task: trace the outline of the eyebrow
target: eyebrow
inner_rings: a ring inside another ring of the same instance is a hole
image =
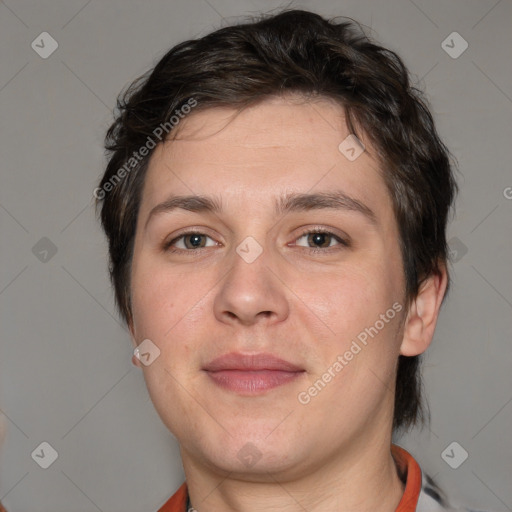
[[[274,205],[274,214],[278,216],[288,213],[324,209],[332,209],[358,212],[374,225],[378,224],[376,215],[367,205],[341,191],[334,191],[330,192],[304,193],[288,193],[278,199]],[[153,216],[163,213],[168,213],[174,210],[179,209],[199,213],[204,212],[218,214],[222,213],[222,200],[215,196],[191,195],[185,196],[172,196],[155,206],[150,212],[146,221],[145,228]]]

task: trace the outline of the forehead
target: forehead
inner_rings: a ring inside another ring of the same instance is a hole
[[[364,203],[374,205],[382,221],[391,220],[391,202],[378,164],[368,151],[371,147],[364,137],[359,135],[367,150],[354,160],[350,160],[340,147],[350,134],[346,121],[343,107],[333,100],[323,98],[312,101],[296,96],[271,98],[240,111],[230,108],[210,108],[194,112],[180,122],[174,138],[156,147],[148,166],[141,209],[142,216],[169,195],[220,195],[235,207],[235,198],[242,196],[251,199],[250,204],[273,207],[275,198],[281,192],[313,192],[319,190],[340,190]]]

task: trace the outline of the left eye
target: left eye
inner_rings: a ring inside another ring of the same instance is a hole
[[[326,231],[313,230],[304,232],[297,240],[298,241],[306,237],[306,243],[318,244],[317,245],[309,248],[314,250],[319,249],[328,248],[332,246],[330,242],[336,241],[342,245],[348,245],[346,241],[337,236],[330,232]],[[298,242],[297,245],[301,245]]]

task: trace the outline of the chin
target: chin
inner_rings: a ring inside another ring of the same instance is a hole
[[[216,472],[235,475],[242,479],[250,481],[267,481],[269,473],[273,474],[288,473],[299,464],[300,455],[297,451],[297,446],[301,446],[301,451],[305,450],[303,441],[291,442],[291,438],[284,433],[282,437],[288,439],[284,442],[280,435],[271,441],[264,436],[242,435],[230,437],[229,435],[221,441],[211,439],[206,447],[203,440],[196,444],[194,450],[200,458]]]

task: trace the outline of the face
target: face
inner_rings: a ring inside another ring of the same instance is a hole
[[[313,102],[291,97],[267,100],[236,115],[233,110],[216,108],[194,113],[181,122],[177,138],[156,148],[149,163],[137,225],[132,268],[132,333],[135,346],[148,338],[161,353],[151,364],[142,366],[150,397],[163,421],[180,442],[183,459],[218,472],[232,472],[256,479],[270,472],[287,477],[298,476],[367,444],[390,438],[396,365],[401,343],[401,321],[405,311],[403,269],[391,200],[376,162],[366,150],[354,160],[356,153],[339,147],[349,134],[341,106],[326,99]],[[211,201],[183,200],[178,196],[201,196]]]

